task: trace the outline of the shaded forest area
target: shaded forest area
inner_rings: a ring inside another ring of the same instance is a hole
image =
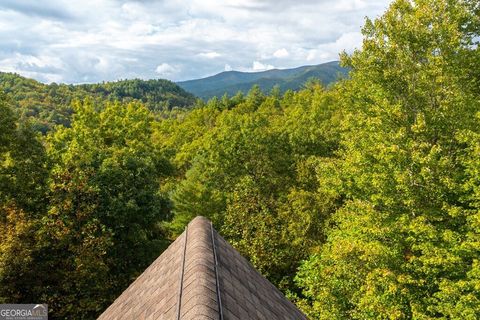
[[[82,100],[88,97],[100,105],[108,101],[112,102],[117,101],[126,103],[136,101],[141,103],[155,113],[160,113],[165,110],[169,110],[175,107],[187,108],[195,104],[195,97],[170,81],[161,79],[155,80],[142,80],[138,79],[92,84],[69,85],[52,83],[47,85],[34,80],[26,78],[16,74],[0,72],[0,89],[10,97],[9,101],[17,114],[24,120],[28,120],[34,130],[46,133],[56,125],[70,126],[70,122],[73,112],[72,103],[76,100]]]
[[[480,319],[480,22],[479,1],[423,0],[414,1],[396,0],[378,20],[365,20],[363,46],[351,55],[341,54],[342,65],[351,69],[349,77],[326,89],[319,82],[311,81],[299,92],[273,90],[267,96],[256,86],[249,93],[197,102],[192,108],[164,110],[161,117],[147,101],[119,102],[90,98],[69,101],[69,125],[52,128],[44,136],[35,131],[35,119],[19,116],[14,91],[0,100],[0,303],[47,302],[53,319],[93,319],[154,260],[196,214],[209,217],[221,234],[312,319]]]

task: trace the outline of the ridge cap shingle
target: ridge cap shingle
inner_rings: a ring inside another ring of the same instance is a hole
[[[217,295],[217,288],[214,257],[211,235],[211,222],[204,217],[198,216],[189,223],[187,229],[187,242],[185,254],[185,260],[184,279],[182,285],[182,294],[180,312],[181,319],[192,319],[196,315],[202,315],[206,317],[211,317],[212,320],[218,318],[219,310]]]
[[[188,225],[185,230],[139,277],[100,315],[99,319],[149,319],[186,320],[199,319],[252,320],[269,319],[288,320],[307,319],[278,289],[265,278],[218,233],[207,218],[198,215]]]

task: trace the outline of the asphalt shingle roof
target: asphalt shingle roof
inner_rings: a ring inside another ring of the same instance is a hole
[[[307,319],[277,288],[255,270],[253,266],[219,235],[206,218],[198,217],[190,222],[185,232],[174,241],[104,312],[99,318],[103,320],[125,319],[204,320],[287,320]]]

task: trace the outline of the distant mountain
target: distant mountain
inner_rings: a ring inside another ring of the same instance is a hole
[[[340,66],[338,61],[334,61],[317,65],[299,67],[291,69],[276,69],[260,72],[249,72],[229,71],[220,73],[216,75],[200,79],[177,82],[179,86],[199,97],[206,99],[216,96],[221,96],[226,93],[231,96],[235,94],[239,91],[247,92],[253,85],[257,84],[265,92],[269,92],[275,85],[279,86],[282,92],[289,89],[296,90],[300,89],[305,82],[311,78],[319,79],[325,86],[335,81],[340,77],[347,76],[348,70]]]
[[[108,101],[120,101],[124,102],[135,101],[140,101],[152,111],[159,111],[176,107],[191,107],[195,102],[195,97],[171,81],[159,79],[155,80],[142,80],[138,79],[92,84],[71,85],[54,83],[46,84],[16,74],[0,72],[0,92],[4,92],[10,97],[10,101],[14,104],[19,115],[30,118],[37,130],[45,133],[56,124],[69,125],[72,112],[71,101],[76,98],[81,99],[90,97],[99,102]]]

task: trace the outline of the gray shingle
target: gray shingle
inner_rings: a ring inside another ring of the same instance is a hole
[[[188,320],[192,319],[217,320],[223,315],[223,320],[270,320],[283,319],[287,320],[308,319],[266,279],[244,258],[213,229],[210,222],[202,217],[197,217],[190,222],[185,232],[180,236],[103,312],[99,319],[106,320],[117,319]],[[216,253],[217,266],[214,262]]]

